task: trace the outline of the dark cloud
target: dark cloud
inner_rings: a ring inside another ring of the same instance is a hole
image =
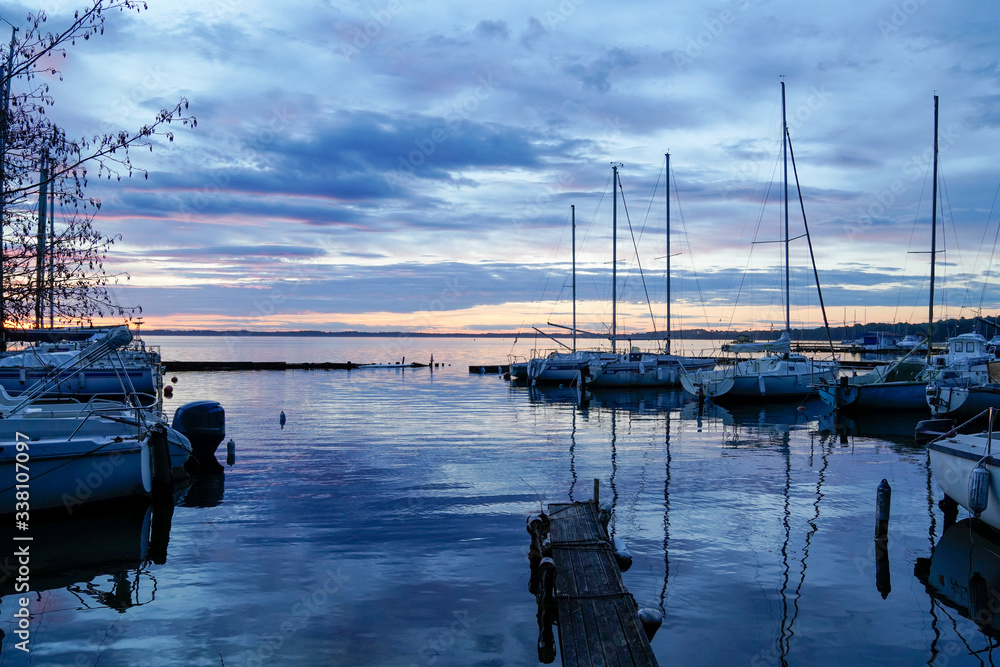
[[[509,39],[510,33],[508,26],[504,21],[500,20],[493,21],[489,20],[482,20],[477,25],[474,30],[476,36],[483,39],[496,39],[505,40]]]
[[[637,65],[639,61],[634,55],[621,48],[614,48],[607,51],[600,57],[585,63],[577,63],[569,64],[565,68],[568,73],[579,80],[586,87],[600,93],[608,93],[612,87],[612,79]]]
[[[542,39],[549,34],[546,29],[539,20],[532,16],[528,20],[527,28],[523,31],[519,39],[519,43],[526,47],[531,48]]]

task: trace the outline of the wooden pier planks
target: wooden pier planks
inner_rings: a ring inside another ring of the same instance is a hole
[[[558,609],[559,645],[563,665],[604,665],[609,666],[658,665],[639,620],[637,605],[625,586],[606,533],[600,523],[593,502],[569,504],[550,504],[548,510],[553,560],[556,565],[556,600]]]

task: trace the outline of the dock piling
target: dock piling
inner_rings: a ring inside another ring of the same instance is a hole
[[[890,514],[891,496],[891,487],[885,478],[880,483],[877,489],[876,510],[876,521],[875,540],[885,540],[888,536],[888,527]]]

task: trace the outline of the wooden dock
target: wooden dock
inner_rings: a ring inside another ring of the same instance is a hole
[[[164,372],[185,371],[205,371],[210,372],[235,371],[338,370],[350,370],[372,368],[400,369],[435,368],[442,367],[446,364],[436,362],[432,365],[425,363],[407,363],[387,364],[340,362],[308,362],[302,363],[286,362],[214,361],[163,361]]]
[[[532,562],[538,574],[531,579],[539,602],[539,659],[543,662],[554,661],[554,646],[544,647],[552,638],[551,623],[558,624],[559,652],[564,666],[611,666],[658,665],[639,617],[638,605],[626,588],[608,535],[593,501],[568,504],[550,504],[546,515],[529,520],[529,531],[533,536],[532,551],[536,557]]]

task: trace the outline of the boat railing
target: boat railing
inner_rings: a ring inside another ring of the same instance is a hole
[[[120,406],[114,407],[95,408],[87,412],[83,418],[67,439],[71,442],[74,437],[92,417],[103,419],[136,427],[136,438],[141,440],[143,433],[143,427],[147,425],[146,410],[140,406]],[[134,418],[127,417],[128,413],[134,413]]]
[[[931,443],[945,438],[952,437],[957,434],[960,430],[969,426],[984,417],[987,417],[987,427],[985,431],[987,438],[987,456],[991,455],[991,450],[993,427],[995,420],[995,414],[996,408],[991,407],[984,410],[962,423],[952,427],[945,432],[936,436],[927,442]]]

